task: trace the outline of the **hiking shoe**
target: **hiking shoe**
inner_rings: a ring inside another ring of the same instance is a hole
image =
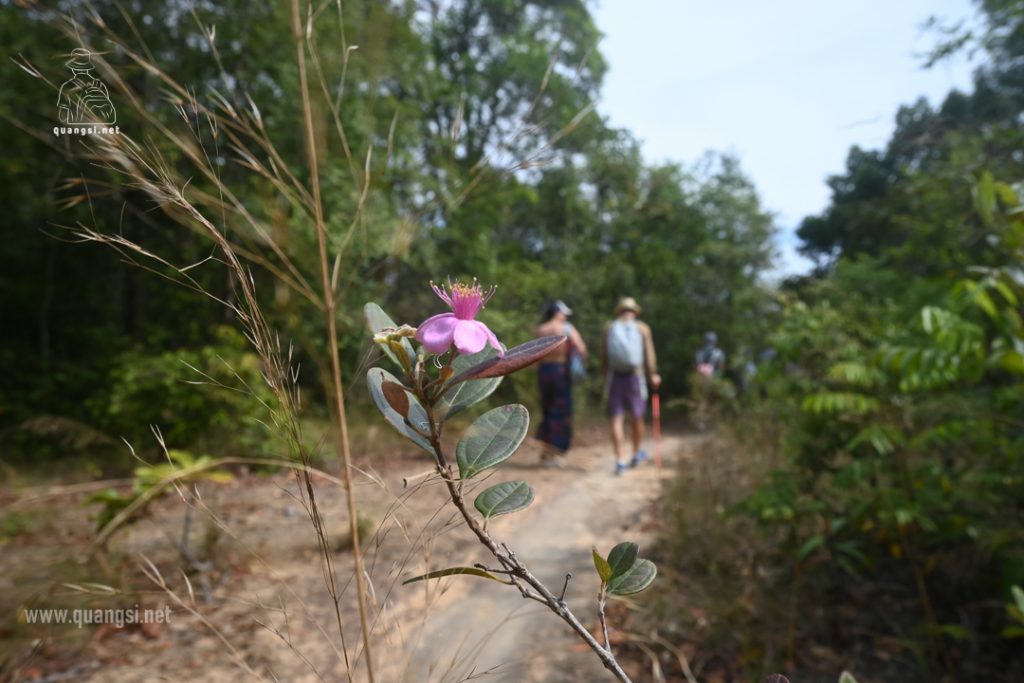
[[[625,472],[627,468],[626,464],[621,462],[617,462],[615,466],[614,473],[615,476],[618,476]]]
[[[647,460],[649,456],[647,454],[644,450],[638,450],[633,456],[630,463],[630,467],[635,468],[641,463]]]

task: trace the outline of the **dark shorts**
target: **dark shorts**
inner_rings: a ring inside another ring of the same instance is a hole
[[[641,384],[644,380],[642,376],[634,373],[612,375],[609,391],[609,413],[613,416],[621,415],[627,412],[636,417],[641,418],[645,416],[646,410],[646,401],[642,393]]]

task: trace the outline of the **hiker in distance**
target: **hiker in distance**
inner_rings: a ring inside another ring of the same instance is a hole
[[[615,475],[621,474],[627,467],[624,452],[624,426],[626,412],[631,416],[633,454],[628,466],[635,466],[648,458],[642,447],[649,382],[652,389],[657,390],[661,382],[657,369],[656,355],[651,330],[647,324],[637,319],[641,309],[633,297],[623,297],[615,308],[615,319],[607,325],[602,339],[601,354],[601,368],[606,380],[606,390],[611,421],[611,434],[616,462]]]
[[[695,353],[695,367],[696,375],[693,387],[695,402],[694,419],[696,428],[700,431],[707,430],[713,407],[717,397],[717,390],[713,380],[720,380],[724,377],[726,361],[726,355],[718,346],[718,338],[716,332],[710,331],[704,335],[704,345]]]
[[[572,315],[572,311],[562,300],[555,300],[548,305],[540,323],[535,329],[535,336],[563,335],[567,337],[567,343],[561,345],[548,354],[537,368],[542,412],[543,417],[536,437],[542,442],[541,462],[550,466],[561,467],[564,463],[565,455],[571,445],[573,412],[572,393],[572,382],[584,373],[584,365],[587,355],[587,348],[581,336],[567,318]]]
[[[704,377],[723,377],[726,359],[725,353],[718,347],[718,337],[714,331],[708,331],[704,337],[704,344],[695,355],[695,364],[697,372]]]

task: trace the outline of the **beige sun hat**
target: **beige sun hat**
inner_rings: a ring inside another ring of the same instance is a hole
[[[615,315],[618,315],[626,311],[631,311],[637,314],[641,313],[641,308],[634,298],[626,296],[620,299],[615,308]]]

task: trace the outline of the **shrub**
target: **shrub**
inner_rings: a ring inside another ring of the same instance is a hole
[[[262,376],[262,366],[259,357],[248,349],[247,341],[239,332],[227,327],[219,327],[215,333],[215,343],[195,349],[182,349],[149,355],[134,351],[124,354],[109,378],[109,394],[95,402],[94,409],[106,429],[133,442],[146,443],[151,425],[159,429],[168,445],[216,453],[221,456],[236,455],[258,456],[271,454],[275,448],[270,431],[264,428],[263,422],[274,399]]]

